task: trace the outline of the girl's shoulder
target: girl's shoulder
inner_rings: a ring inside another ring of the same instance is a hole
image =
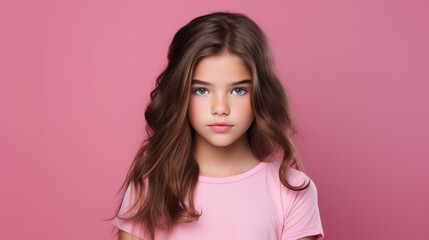
[[[144,188],[140,188],[138,192],[136,186],[136,182],[132,181],[128,184],[124,193],[119,214],[123,216],[127,216],[130,214],[135,214],[135,209],[137,202],[137,200],[142,201],[145,195],[146,197],[148,185],[148,179],[146,178],[142,178],[144,183]],[[137,195],[141,196],[139,197],[141,198],[137,198]]]
[[[290,167],[286,170],[285,174],[287,181],[291,184],[295,186],[298,186],[309,181],[311,181],[310,177],[304,172],[294,168]],[[276,180],[280,181],[279,177],[281,161],[279,160],[272,159],[267,161],[267,166],[270,171],[272,175],[277,177]]]

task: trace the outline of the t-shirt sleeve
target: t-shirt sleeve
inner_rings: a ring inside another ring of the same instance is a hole
[[[282,185],[283,220],[284,220],[282,235],[281,240],[294,240],[309,236],[316,236],[317,240],[323,239],[324,235],[318,205],[317,188],[313,181],[304,173],[294,169],[290,169],[290,178],[287,179],[292,179],[291,184],[295,186],[300,186],[303,182],[308,183],[310,180],[310,185],[306,189],[299,191],[294,191],[289,189]]]
[[[130,216],[136,212],[134,208],[130,210],[134,203],[135,199],[135,197],[134,186],[132,182],[127,188],[124,194],[124,195],[118,215],[122,217],[126,217]],[[135,236],[141,239],[144,239],[143,236],[141,229],[135,224],[132,223],[121,219],[116,216],[112,221],[112,224],[118,228]]]

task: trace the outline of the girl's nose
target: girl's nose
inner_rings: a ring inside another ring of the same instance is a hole
[[[222,95],[222,96],[215,95],[212,100],[212,107],[211,105],[213,115],[222,115],[224,114],[229,115],[229,108],[228,101],[227,97]]]

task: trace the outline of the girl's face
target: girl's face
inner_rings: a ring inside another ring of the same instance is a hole
[[[254,120],[250,97],[251,89],[251,74],[246,66],[238,56],[227,53],[220,55],[207,57],[201,60],[194,70],[191,86],[191,91],[190,100],[188,108],[188,118],[191,125],[196,132],[196,141],[206,141],[215,146],[228,146],[244,135]],[[229,128],[224,129],[209,126],[217,123],[221,122],[232,126]]]

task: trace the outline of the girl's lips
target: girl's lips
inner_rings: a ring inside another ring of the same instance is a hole
[[[209,125],[209,127],[213,130],[217,132],[225,132],[229,130],[232,126],[230,125]]]

